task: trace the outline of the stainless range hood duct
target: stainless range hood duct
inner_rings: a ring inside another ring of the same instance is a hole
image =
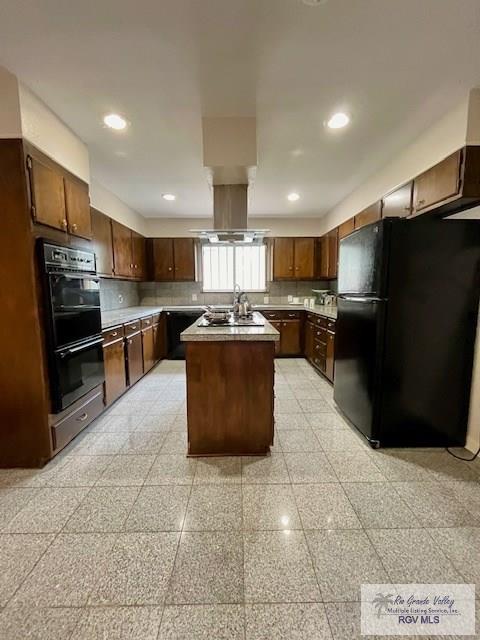
[[[213,193],[214,217],[212,230],[196,230],[200,238],[211,243],[234,243],[243,244],[262,243],[267,230],[255,230],[247,228],[248,208],[248,184],[221,184],[213,186]]]
[[[248,244],[262,242],[267,230],[256,230],[248,229],[247,220],[248,199],[247,194],[249,185],[253,185],[257,163],[256,117],[202,117],[203,163],[209,185],[213,192],[213,208],[214,212],[213,229],[193,230],[201,240],[213,243],[233,243]]]
[[[226,185],[213,185],[214,230],[247,229],[247,196],[248,184],[234,184]]]

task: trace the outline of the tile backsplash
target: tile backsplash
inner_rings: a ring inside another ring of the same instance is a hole
[[[202,293],[201,283],[194,282],[184,283],[164,283],[146,282],[138,284],[138,292],[141,306],[160,305],[224,304],[232,302],[232,293]],[[312,288],[319,289],[329,289],[336,292],[336,281],[304,281],[300,282],[269,282],[269,290],[265,292],[247,294],[251,303],[262,304],[266,295],[269,299],[269,303],[287,303],[289,295],[300,298],[302,304],[305,297],[310,297]],[[196,295],[196,300],[192,299]]]
[[[140,305],[139,288],[139,282],[108,279],[100,278],[100,302],[102,311],[108,311],[128,307]]]

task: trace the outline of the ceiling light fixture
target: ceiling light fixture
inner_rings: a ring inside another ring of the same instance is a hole
[[[168,201],[174,201],[176,198],[177,197],[173,194],[167,193],[163,194],[162,193],[162,198]]]
[[[328,0],[302,0],[303,3],[308,6],[318,6],[326,4]]]
[[[104,124],[108,127],[115,130],[124,130],[127,126],[127,122],[122,116],[112,113],[107,115],[103,118]]]
[[[298,193],[294,192],[291,193],[287,195],[287,199],[291,202],[294,202],[300,199],[300,195]]]
[[[342,112],[339,112],[332,115],[326,123],[329,129],[339,129],[344,127],[348,125],[350,121],[350,117],[346,114]]]

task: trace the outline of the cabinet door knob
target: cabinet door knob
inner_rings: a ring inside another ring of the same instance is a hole
[[[111,335],[112,337],[116,337],[118,335],[117,332],[113,332]]]
[[[72,231],[76,231],[78,229],[78,225],[75,223],[71,225],[71,227]]]
[[[128,344],[132,345],[130,344],[132,344],[132,340],[130,339],[129,338]]]
[[[291,265],[288,269],[291,271],[292,269],[293,271],[293,267]]]
[[[168,271],[172,271],[172,267],[168,267]]]
[[[65,229],[66,229],[68,225],[67,226],[67,221],[68,220],[64,219],[60,221],[61,226]]]
[[[417,207],[422,205],[425,204],[425,199],[420,199],[422,200],[418,200],[417,203]]]

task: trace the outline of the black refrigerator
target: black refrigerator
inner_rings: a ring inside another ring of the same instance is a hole
[[[336,325],[334,399],[341,412],[368,440],[373,447],[428,447],[461,446],[465,444],[476,331],[478,318],[480,282],[480,222],[473,220],[411,220],[387,218],[355,231],[340,241],[338,284],[338,316]]]

